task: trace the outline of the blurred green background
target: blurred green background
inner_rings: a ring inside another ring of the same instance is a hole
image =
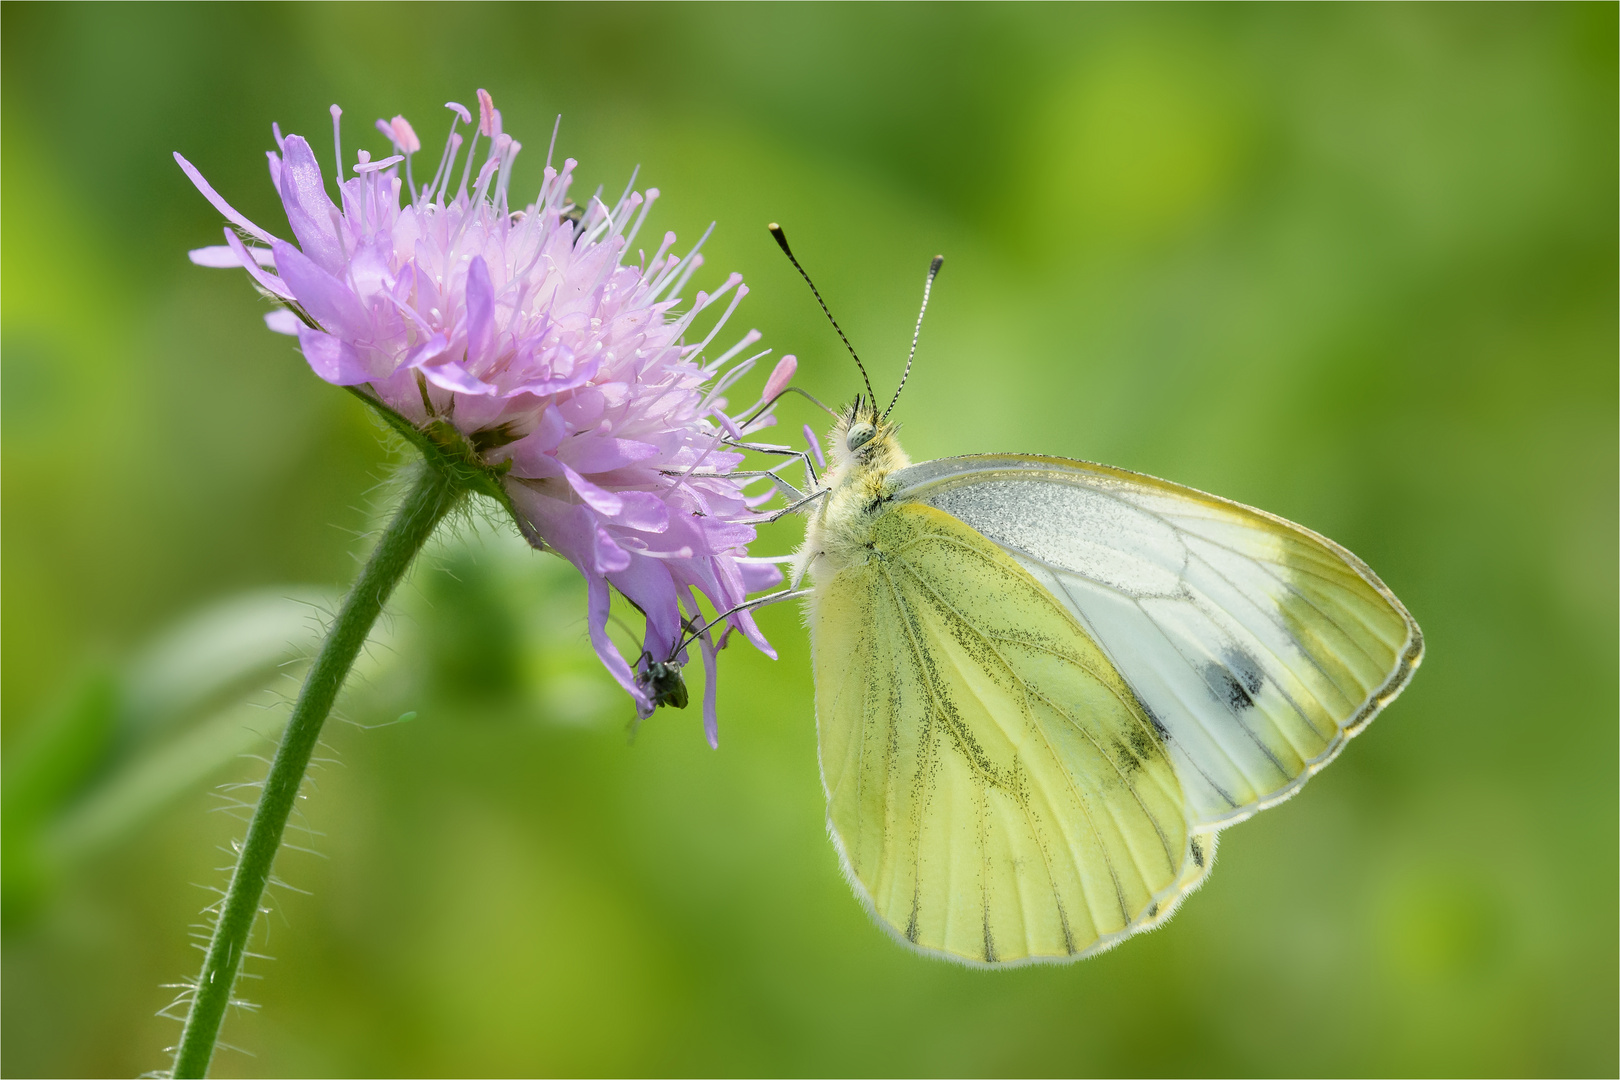
[[[3,1073],[124,1076],[164,1066],[179,1025],[154,1015],[201,962],[186,933],[225,876],[237,783],[259,776],[320,609],[352,576],[396,460],[359,404],[313,377],[286,339],[267,333],[244,275],[189,266],[185,249],[219,241],[219,220],[169,158],[180,149],[248,216],[285,233],[263,163],[272,119],[325,147],[331,101],[345,107],[348,144],[382,149],[370,120],[403,111],[436,157],[451,100],[488,86],[526,152],[513,191],[534,190],[555,114],[586,186],[619,190],[633,166],[667,194],[654,221],[691,241],[715,218],[707,278],[740,269],[756,289],[736,318],[802,359],[802,383],[830,400],[853,394],[852,368],[762,226],[781,220],[882,386],[898,377],[929,255],[948,255],[901,415],[914,458],[1005,449],[1091,458],[1164,476],[1269,509],[1330,535],[1370,561],[1425,627],[1429,659],[1403,698],[1298,798],[1227,834],[1211,882],[1163,929],[1078,965],[984,974],[910,956],[872,926],[845,886],[824,833],[806,642],[794,610],[764,614],[779,662],[736,647],[723,657],[720,751],[704,746],[698,710],[659,713],[628,741],[629,709],[583,647],[583,590],[560,560],[527,553],[501,527],[466,522],[422,563],[334,725],[278,889],[244,996],[263,1008],[228,1019],[217,1075],[816,1074],[1615,1075],[1617,1062],[1616,6],[114,6],[6,4],[0,12],[3,131]],[[766,532],[759,553],[791,550],[798,524]]]

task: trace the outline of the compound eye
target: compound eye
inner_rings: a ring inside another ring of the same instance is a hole
[[[874,425],[864,423],[860,423],[851,427],[846,436],[846,446],[851,451],[856,450],[871,440],[876,434]]]

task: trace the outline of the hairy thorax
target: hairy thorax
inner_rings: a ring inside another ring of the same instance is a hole
[[[832,435],[832,468],[822,481],[827,494],[818,500],[807,527],[805,540],[795,559],[794,581],[801,581],[807,573],[817,580],[826,580],[841,569],[871,558],[871,525],[885,509],[891,486],[890,475],[911,463],[895,437],[897,429],[857,406],[835,426]],[[850,427],[861,422],[873,423],[876,431],[870,440],[852,451],[846,444]]]

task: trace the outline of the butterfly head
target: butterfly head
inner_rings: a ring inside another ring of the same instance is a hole
[[[853,403],[841,414],[831,433],[831,455],[834,473],[867,472],[886,473],[909,463],[896,438],[898,426],[883,417],[868,397],[857,396]]]

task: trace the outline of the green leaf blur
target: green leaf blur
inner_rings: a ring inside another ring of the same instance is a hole
[[[929,256],[947,255],[912,378],[897,411],[914,458],[1003,449],[1067,455],[1138,469],[1261,506],[1335,537],[1374,566],[1425,627],[1429,656],[1409,691],[1296,799],[1226,834],[1212,879],[1163,929],[1080,965],[985,974],[912,957],[871,924],[845,886],[824,831],[806,638],[792,609],[763,615],[778,662],[736,646],[722,656],[720,751],[704,746],[700,710],[661,711],[627,738],[631,710],[584,646],[583,590],[559,560],[524,551],[498,523],[464,521],[422,565],[327,740],[295,849],[284,853],[247,996],[263,1010],[228,1017],[216,1075],[1614,1075],[1617,1061],[1617,737],[1616,6],[1570,6],[32,6],[0,8],[0,318],[4,816],[3,1074],[130,1075],[164,1066],[179,1025],[153,1015],[201,962],[185,931],[224,880],[233,799],[248,799],[282,719],[320,610],[352,577],[393,459],[360,403],[315,379],[286,339],[269,333],[244,275],[191,267],[185,249],[220,242],[220,221],[169,158],[180,149],[247,215],[285,234],[263,161],[273,119],[327,147],[329,103],[344,106],[347,144],[381,149],[370,120],[405,113],[435,160],[450,101],[489,87],[524,152],[513,193],[535,189],[555,114],[585,191],[637,181],[665,191],[652,225],[691,240],[719,220],[698,285],[740,269],[755,289],[736,317],[800,360],[801,383],[829,401],[854,393],[854,370],[763,225],[781,220],[882,387],[898,378]],[[790,550],[798,524],[767,530],[758,553]]]

